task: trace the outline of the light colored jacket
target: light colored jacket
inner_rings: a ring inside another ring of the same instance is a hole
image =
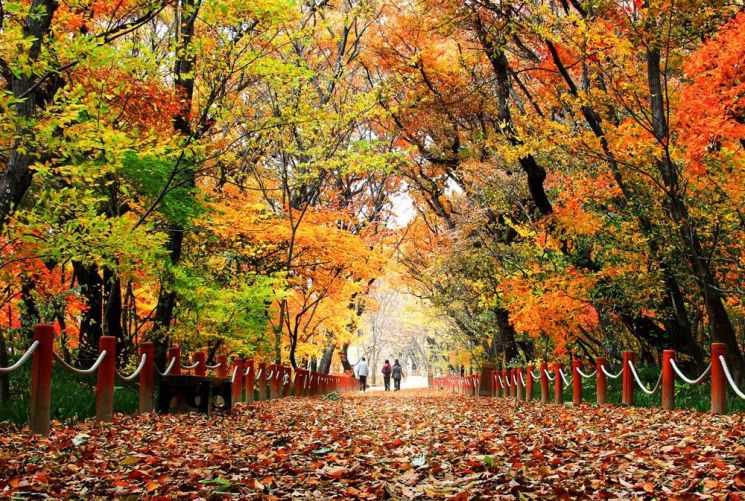
[[[366,361],[363,360],[359,362],[357,366],[357,370],[358,376],[368,376],[368,365]]]

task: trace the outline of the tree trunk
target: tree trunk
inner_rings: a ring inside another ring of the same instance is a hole
[[[8,161],[4,168],[0,173],[0,231],[4,228],[12,212],[21,202],[31,184],[33,173],[29,166],[35,159],[25,142],[28,135],[32,133],[25,124],[17,128]],[[30,42],[26,56],[28,67],[33,68],[40,55],[43,41],[49,32],[54,14],[58,6],[57,0],[33,0],[23,26],[24,38]],[[23,72],[19,77],[9,72],[2,76],[9,80],[9,85],[16,100],[15,106],[16,112],[23,123],[31,120],[35,114],[37,105],[37,89],[33,88],[40,75]]]
[[[504,363],[505,365],[517,357],[517,346],[515,340],[515,331],[509,320],[509,314],[507,310],[502,308],[496,308],[495,311],[497,326],[501,334],[501,341],[502,351],[504,354]]]
[[[709,255],[703,248],[696,228],[692,222],[681,191],[678,175],[678,168],[673,162],[669,153],[669,128],[667,120],[660,67],[661,54],[659,48],[651,47],[647,52],[647,71],[653,129],[655,137],[664,148],[665,154],[656,164],[665,185],[670,213],[678,227],[682,242],[687,246],[687,254],[702,295],[709,320],[713,340],[727,345],[728,360],[739,381],[745,376],[745,361],[737,341],[736,333],[725,308],[716,278],[702,256]]]
[[[5,373],[0,373],[0,402],[8,402],[10,397],[9,374]],[[5,367],[10,366],[5,336],[2,329],[0,329],[0,367]]]
[[[325,349],[322,357],[319,363],[318,372],[325,374],[329,374],[331,369],[331,365],[333,357],[334,352],[336,347],[333,343],[329,343]]]
[[[78,262],[73,262],[73,273],[76,280],[86,301],[87,309],[82,313],[79,331],[79,347],[78,360],[85,366],[94,362],[98,355],[98,346],[100,338],[103,333],[103,299],[102,292],[103,284],[96,265],[84,265]]]
[[[194,69],[196,62],[196,52],[191,47],[199,6],[195,0],[181,0],[176,4],[177,26],[178,31],[176,52],[178,56],[174,66],[175,79],[174,84],[177,95],[181,98],[181,111],[174,119],[174,130],[185,138],[191,138],[193,133],[190,120],[194,93]],[[154,329],[163,335],[162,341],[156,344],[156,359],[161,358],[165,360],[164,352],[168,343],[168,335],[172,323],[177,297],[176,292],[170,288],[168,283],[169,279],[165,276],[165,284],[161,282],[161,290],[159,294],[154,321]],[[171,264],[175,265],[180,262],[183,250],[184,228],[174,223],[169,231],[168,250]],[[194,173],[189,174],[190,186],[195,186]]]

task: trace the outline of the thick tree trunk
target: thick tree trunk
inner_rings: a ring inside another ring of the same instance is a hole
[[[8,161],[4,168],[0,173],[0,231],[5,225],[12,212],[22,201],[31,184],[33,173],[29,167],[35,158],[26,144],[26,138],[31,132],[24,123],[16,130]],[[23,26],[24,38],[31,41],[26,56],[29,67],[33,66],[40,56],[43,42],[50,30],[52,19],[58,6],[57,0],[33,0]],[[34,86],[40,75],[23,73],[19,76],[9,71],[2,75],[7,79],[14,98],[18,100],[15,105],[16,112],[23,123],[32,119],[35,114],[37,105],[37,90]]]
[[[329,374],[331,369],[331,365],[334,353],[336,346],[331,342],[325,349],[321,359],[318,366],[318,372],[325,374]]]
[[[103,333],[103,284],[97,265],[84,265],[78,262],[73,262],[73,274],[78,284],[81,288],[81,292],[86,301],[87,309],[82,313],[79,331],[79,351],[78,358],[82,365],[86,366],[94,362],[98,354],[98,346],[100,338]]]
[[[497,308],[494,310],[496,317],[496,323],[501,335],[501,341],[502,351],[504,355],[504,363],[505,365],[517,357],[517,346],[515,340],[515,331],[509,320],[509,315],[508,311],[502,308]]]

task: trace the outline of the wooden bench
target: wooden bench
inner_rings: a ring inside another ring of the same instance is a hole
[[[157,410],[162,413],[186,411],[195,409],[208,415],[215,411],[230,413],[232,409],[231,387],[232,383],[225,378],[185,375],[169,375],[162,378],[159,385],[158,405]]]

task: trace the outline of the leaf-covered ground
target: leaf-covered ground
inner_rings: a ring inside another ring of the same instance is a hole
[[[67,428],[56,426],[49,439],[4,431],[0,438],[0,496],[32,497],[42,493],[54,498],[141,498],[216,499],[234,497],[249,499],[316,498],[325,499],[465,499],[585,497],[604,498],[684,498],[716,496],[739,491],[732,499],[745,498],[745,432],[743,415],[717,417],[680,411],[671,413],[650,409],[584,406],[577,408],[485,398],[452,397],[443,391],[422,390],[386,393],[349,394],[336,401],[317,398],[289,399],[240,406],[235,414],[225,418],[190,415],[117,416],[114,424],[102,425],[89,421]]]

